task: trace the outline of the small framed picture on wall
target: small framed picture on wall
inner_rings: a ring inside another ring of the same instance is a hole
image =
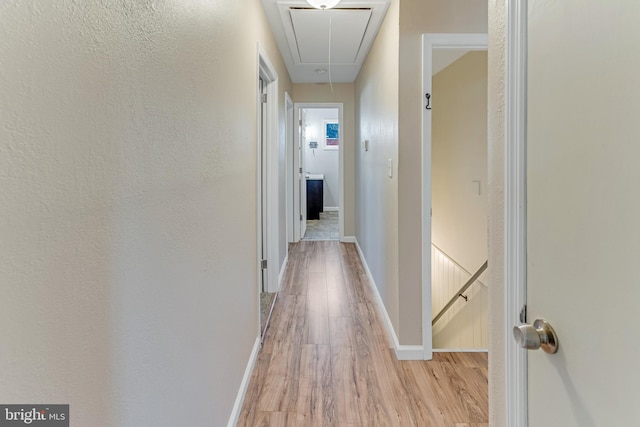
[[[324,120],[324,150],[338,150],[340,138],[339,137],[339,124],[337,121],[329,120]]]

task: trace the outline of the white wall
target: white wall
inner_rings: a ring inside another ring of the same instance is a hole
[[[387,174],[387,162],[389,158],[397,166],[398,134],[398,55],[399,31],[398,24],[399,0],[392,0],[381,28],[355,83],[356,139],[358,146],[355,151],[356,227],[356,238],[368,265],[394,329],[402,343],[400,323],[398,275],[398,206],[396,177],[389,178]],[[369,151],[363,151],[359,145],[362,140],[369,140]]]
[[[307,142],[305,145],[305,167],[308,173],[319,174],[324,174],[323,204],[324,208],[332,208],[337,209],[339,205],[339,150],[327,149],[324,148],[324,122],[327,120],[338,122],[338,109],[306,108],[307,138]],[[308,142],[315,141],[319,144],[316,149],[310,149]]]
[[[423,94],[416,88],[421,88],[422,76],[422,33],[487,33],[487,1],[449,0],[402,0],[400,10],[400,20],[399,123],[398,183],[399,225],[399,271],[401,287],[401,304],[406,314],[401,323],[412,343],[421,342],[422,337],[418,314],[421,310],[422,283],[421,212],[422,198],[421,179],[422,137],[421,130]]]
[[[432,114],[432,242],[467,270],[473,272],[487,260],[487,218],[488,214],[487,163],[487,52],[478,51],[466,54],[433,77],[433,94],[435,105]],[[434,56],[439,55],[436,48]]]
[[[0,313],[0,401],[7,403],[50,402],[71,404],[72,425],[111,426],[226,425],[258,331],[256,255],[256,47],[259,40],[278,69],[280,90],[292,90],[258,0],[225,0],[213,2],[123,2],[10,0],[0,6],[0,223],[0,285],[4,305]]]

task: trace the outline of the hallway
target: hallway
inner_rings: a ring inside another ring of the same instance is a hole
[[[238,424],[245,427],[266,426],[416,426],[479,427],[488,426],[487,371],[487,353],[435,353],[433,361],[397,361],[382,322],[376,310],[375,299],[354,245],[330,241],[312,241],[295,244],[291,246],[285,279],[278,297],[269,329],[255,367]]]

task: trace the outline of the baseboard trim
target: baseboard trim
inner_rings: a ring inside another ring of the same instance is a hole
[[[323,211],[328,212],[339,212],[339,207],[323,207]]]
[[[344,243],[356,243],[357,245],[357,241],[355,237],[355,236],[343,236],[343,237],[340,241]]]
[[[260,348],[260,337],[258,337],[255,342],[238,392],[227,426],[228,427],[235,427],[238,421],[248,387],[259,352]]]
[[[450,349],[435,349],[431,350],[435,353],[453,352],[474,353],[488,352],[488,349],[462,349],[458,348]]]
[[[423,346],[419,345],[398,345],[396,349],[395,349],[398,360],[406,360],[404,361],[413,360],[424,360],[424,350]]]
[[[398,338],[391,321],[376,284],[361,248],[356,238],[354,236],[354,241],[357,251],[366,273],[378,307],[380,312],[381,313],[388,333],[392,340],[396,356],[398,360],[424,360],[424,349],[422,345],[400,345]]]

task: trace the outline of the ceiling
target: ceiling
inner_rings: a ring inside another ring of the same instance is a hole
[[[368,0],[354,0],[342,1],[336,8],[328,10],[313,9],[305,0],[262,0],[266,15],[293,83],[327,83],[331,77],[332,83],[353,82],[366,58],[381,25],[391,0],[372,1]]]

